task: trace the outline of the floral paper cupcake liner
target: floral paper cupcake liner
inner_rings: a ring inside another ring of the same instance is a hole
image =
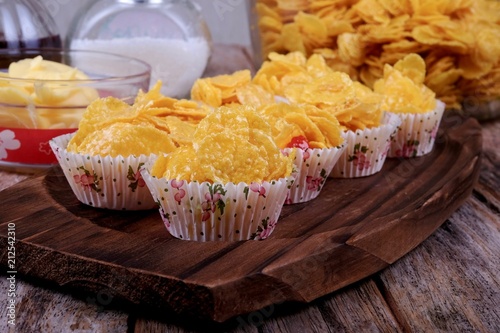
[[[156,204],[147,188],[140,172],[141,166],[150,161],[156,157],[142,155],[138,157],[132,156],[127,157],[93,156],[71,153],[66,150],[67,145],[74,133],[59,136],[54,138],[49,143],[74,194],[80,202],[93,207],[117,210],[146,210],[155,208]]]
[[[142,175],[152,195],[159,206],[160,214],[169,233],[179,239],[203,242],[210,241],[262,240],[269,237],[276,226],[290,186],[293,181],[293,177],[267,182],[246,184],[195,182],[179,181],[153,177],[145,166],[142,170]]]
[[[295,150],[294,171],[292,175],[295,179],[287,198],[284,204],[291,204],[307,202],[317,197],[321,191],[334,166],[337,162],[345,148],[344,144],[343,146],[333,148],[315,149],[285,148],[283,152],[288,155],[293,149]]]
[[[401,122],[400,118],[396,114],[385,113],[381,126],[364,130],[348,131],[344,133],[345,143],[345,148],[341,156],[330,174],[331,177],[338,178],[353,178],[369,176],[379,172],[382,168],[387,156],[391,143],[391,139]]]
[[[397,114],[401,119],[401,125],[398,126],[396,134],[392,137],[390,149],[387,157],[409,158],[426,155],[432,151],[437,133],[445,108],[445,104],[438,100],[435,109],[430,112],[419,114]]]

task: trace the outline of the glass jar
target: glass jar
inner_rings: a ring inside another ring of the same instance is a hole
[[[0,0],[0,49],[11,49],[16,51],[21,48],[60,48],[62,45],[60,34],[54,21],[43,5],[39,0],[34,1],[28,0]],[[3,68],[10,63],[10,59],[2,59],[8,62],[0,64],[0,68]]]
[[[162,80],[162,93],[168,96],[179,98],[188,97],[192,86],[195,80],[201,77],[207,65],[211,52],[211,36],[198,6],[189,0],[95,0],[72,25],[67,37],[67,44],[71,49],[92,50],[111,52],[121,54],[148,62],[152,66],[151,85],[155,84],[158,80]]]

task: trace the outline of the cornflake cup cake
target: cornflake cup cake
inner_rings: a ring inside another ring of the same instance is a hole
[[[370,89],[360,83],[352,81],[346,73],[335,71],[327,65],[324,58],[316,54],[306,59],[300,52],[291,52],[285,55],[270,53],[269,58],[257,72],[252,82],[271,92],[276,96],[280,96],[290,104],[300,106],[309,105],[329,114],[339,122],[342,130],[342,135],[345,140],[343,150],[332,170],[328,175],[332,177],[352,178],[371,175],[381,170],[386,158],[390,143],[390,138],[399,122],[399,118],[395,116],[385,116],[380,108],[381,97]],[[325,122],[318,120],[317,125]],[[320,129],[325,133],[325,127]]]
[[[342,155],[330,174],[331,177],[338,178],[353,178],[369,176],[379,172],[382,168],[388,155],[388,151],[391,143],[391,139],[400,123],[399,117],[385,113],[379,125],[371,128],[367,127],[363,129],[348,130],[343,133],[345,140],[345,148]]]
[[[388,157],[409,158],[426,155],[432,151],[439,126],[445,110],[445,104],[435,98],[435,93],[423,84],[426,73],[425,61],[417,54],[409,54],[399,61],[393,67],[385,64],[383,77],[374,83],[374,90],[383,96],[382,108],[400,117],[401,123],[391,141]]]
[[[235,104],[214,109],[197,125],[192,144],[181,146],[168,155],[160,155],[153,165],[146,165],[142,171],[142,175],[155,200],[160,205],[160,214],[167,229],[171,235],[179,239],[197,241],[222,241],[263,240],[270,236],[277,224],[286,197],[293,180],[291,176],[293,165],[293,156],[284,156],[273,139],[270,126],[261,116],[256,113],[254,108]]]
[[[50,144],[68,182],[79,201],[89,206],[117,210],[143,210],[155,208],[156,204],[144,182],[140,170],[144,164],[153,161],[158,154],[164,154],[173,151],[180,144],[175,138],[182,137],[189,141],[190,127],[194,134],[194,125],[190,125],[178,118],[172,119],[161,115],[179,112],[162,105],[159,93],[160,83],[154,89],[144,95],[141,91],[134,104],[130,105],[118,99],[111,97],[99,99],[89,105],[85,112],[76,132],[51,139]],[[171,100],[164,104],[172,105]]]
[[[293,176],[295,180],[286,200],[285,204],[303,203],[316,198],[320,193],[332,169],[344,150],[344,139],[341,135],[340,124],[333,115],[312,105],[291,105],[284,103],[274,103],[257,109],[271,126],[275,142],[285,155],[294,156],[294,167]]]
[[[386,158],[391,136],[399,123],[398,116],[385,116],[379,106],[382,97],[360,83],[352,81],[348,75],[344,73],[331,71],[324,69],[324,73],[313,78],[307,82],[289,84],[284,89],[284,95],[292,104],[313,106],[335,117],[340,124],[345,141],[342,153],[329,175],[333,177],[351,178],[367,176],[380,171]],[[312,61],[318,57],[311,57],[308,61]],[[316,59],[316,62],[323,63]]]
[[[289,204],[306,202],[317,197],[321,191],[332,169],[344,147],[339,124],[334,115],[318,108],[313,105],[301,105],[292,103],[289,99],[283,96],[285,88],[296,79],[301,83],[310,80],[315,76],[329,69],[319,56],[308,63],[303,55],[299,52],[289,55],[272,54],[270,60],[265,63],[252,80],[250,70],[243,70],[228,74],[198,79],[191,90],[191,99],[212,107],[217,107],[236,104],[255,107],[260,114],[270,123],[275,141],[285,155],[295,155],[293,176],[295,180],[285,204]]]

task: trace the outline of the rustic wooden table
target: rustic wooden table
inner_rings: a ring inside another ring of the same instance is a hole
[[[112,295],[107,294],[69,293],[48,283],[23,276],[16,276],[16,311],[15,326],[8,325],[9,313],[7,297],[11,283],[3,268],[0,280],[1,299],[0,316],[0,332],[7,332],[295,332],[500,332],[500,150],[500,119],[482,122],[483,142],[483,152],[479,180],[474,187],[473,193],[457,211],[430,237],[408,254],[384,270],[363,280],[307,304],[288,303],[265,307],[261,310],[239,316],[222,324],[196,321],[148,311],[134,307],[110,306]],[[0,192],[32,175],[0,171]]]

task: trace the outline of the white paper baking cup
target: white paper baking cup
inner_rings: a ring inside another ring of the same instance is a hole
[[[396,134],[392,137],[390,149],[387,157],[409,158],[426,155],[432,151],[437,133],[445,108],[445,104],[438,100],[435,109],[430,112],[419,114],[398,114],[402,121],[400,126],[398,126]]]
[[[331,177],[338,178],[353,178],[369,176],[379,172],[382,168],[387,156],[391,143],[391,138],[402,121],[397,115],[389,113],[384,113],[384,117],[380,126],[374,128],[362,130],[350,131],[343,133],[345,140],[345,148],[341,156],[330,174]]]
[[[209,241],[263,240],[270,236],[278,221],[288,191],[293,178],[291,177],[269,182],[247,184],[243,183],[236,184],[230,183],[225,184],[202,182],[204,183],[170,180],[163,178],[157,178],[151,175],[147,167],[142,169],[143,177],[152,195],[160,206],[160,214],[169,233],[173,236],[180,239],[204,242]]]
[[[282,151],[288,155],[295,149],[294,171],[292,175],[295,179],[287,198],[284,204],[291,204],[307,202],[317,197],[320,193],[324,185],[334,166],[337,162],[345,148],[342,144],[340,147],[319,149],[309,149],[305,150],[297,148],[286,148]]]
[[[80,202],[90,206],[115,210],[147,210],[157,207],[142,177],[140,170],[143,164],[155,159],[155,155],[145,156],[147,155],[125,157],[93,156],[71,153],[66,150],[67,145],[74,133],[54,137],[49,143],[57,159],[72,190]]]

